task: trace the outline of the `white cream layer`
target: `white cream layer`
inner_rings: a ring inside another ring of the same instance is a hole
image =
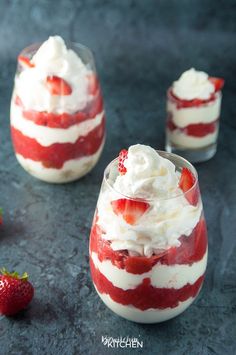
[[[152,286],[159,288],[172,288],[179,289],[188,284],[194,284],[200,276],[201,277],[205,272],[207,263],[207,250],[205,254],[201,261],[196,262],[191,265],[163,265],[158,263],[148,272],[138,275],[129,273],[124,269],[120,269],[113,265],[110,260],[106,260],[102,262],[100,262],[96,253],[92,251],[91,256],[94,264],[97,269],[115,286],[120,288],[124,290],[133,289],[140,285],[145,278],[150,278]]]
[[[168,320],[177,316],[187,309],[195,299],[191,297],[183,302],[179,302],[178,306],[174,308],[158,309],[150,309],[143,311],[136,308],[132,306],[126,306],[116,302],[112,300],[110,296],[106,294],[102,294],[95,288],[98,294],[107,307],[111,309],[115,313],[120,316],[128,320],[139,323],[155,323],[162,322]]]
[[[105,139],[99,149],[95,154],[77,159],[74,159],[66,161],[61,169],[47,168],[42,165],[42,163],[34,161],[33,160],[24,158],[21,154],[16,154],[17,159],[21,165],[28,173],[37,178],[46,182],[53,183],[64,183],[73,181],[80,178],[86,174],[94,167],[98,160],[101,154],[104,145]]]
[[[215,100],[204,105],[205,106],[186,108],[182,108],[178,109],[176,104],[172,100],[167,100],[167,112],[170,112],[172,115],[172,119],[175,125],[181,128],[183,128],[191,124],[202,123],[210,123],[216,120],[220,117],[221,101],[221,97],[222,97],[221,93],[216,93],[216,98]]]
[[[215,143],[217,141],[218,133],[218,129],[214,132],[203,137],[196,137],[187,135],[183,132],[177,129],[173,131],[167,130],[168,140],[177,146],[184,148],[199,148],[206,147],[210,145]]]
[[[22,134],[26,136],[34,139],[41,145],[46,147],[51,145],[55,143],[75,143],[79,137],[88,135],[88,133],[101,124],[104,114],[104,110],[98,114],[93,118],[74,125],[64,129],[60,128],[52,128],[38,125],[34,123],[34,122],[23,117],[21,108],[12,102],[11,109],[11,124],[15,129],[19,130]]]

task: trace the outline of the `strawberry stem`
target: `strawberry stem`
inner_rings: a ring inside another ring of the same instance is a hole
[[[22,280],[23,281],[27,281],[28,279],[28,275],[25,271],[22,276],[19,276],[19,273],[15,271],[13,272],[9,272],[5,267],[1,267],[3,268],[0,268],[0,273],[3,275],[12,277],[16,279]]]

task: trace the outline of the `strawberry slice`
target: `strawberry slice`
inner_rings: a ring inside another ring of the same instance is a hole
[[[59,77],[55,76],[48,76],[46,79],[46,84],[47,88],[51,94],[52,95],[60,95],[64,96],[69,95],[72,93],[72,90],[69,84],[63,79]]]
[[[124,166],[124,162],[127,158],[128,154],[128,151],[125,149],[124,149],[120,151],[119,155],[118,170],[121,175],[124,175],[127,171],[126,167]]]
[[[24,56],[20,56],[22,55],[18,56],[18,61],[21,66],[26,69],[27,68],[32,68],[36,66],[32,63],[31,62],[29,58]]]
[[[219,91],[223,88],[224,84],[224,79],[215,77],[209,77],[208,80],[213,84],[215,88],[215,92]]]
[[[136,201],[123,198],[124,199],[120,199],[112,201],[111,202],[112,208],[114,213],[119,216],[121,215],[125,221],[129,224],[134,225],[148,209],[149,208],[149,204],[145,202],[141,201]]]
[[[190,170],[184,167],[182,170],[180,179],[179,184],[180,189],[185,193],[186,200],[187,199],[188,200],[190,204],[196,206],[198,202],[199,198],[199,190],[197,185],[193,190],[189,191],[193,186],[194,185],[196,180],[194,176]]]
[[[141,274],[147,272],[151,270],[153,265],[153,258],[149,257],[151,258],[140,256],[136,256],[138,257],[128,257],[125,261],[125,268],[127,272],[135,274]]]
[[[88,81],[88,88],[89,94],[92,94],[90,95],[95,96],[99,88],[99,82],[97,76],[94,74],[89,74],[87,75]]]

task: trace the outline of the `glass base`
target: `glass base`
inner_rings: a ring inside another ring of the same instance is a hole
[[[206,147],[194,149],[180,147],[176,146],[169,142],[167,142],[165,148],[167,152],[172,153],[179,155],[189,161],[193,163],[203,162],[208,160],[212,158],[215,154],[217,149],[217,144],[215,143],[210,145]]]

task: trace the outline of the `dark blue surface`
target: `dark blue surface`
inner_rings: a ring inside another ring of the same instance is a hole
[[[0,202],[4,210],[4,226],[0,233],[0,265],[29,272],[37,293],[29,309],[15,318],[0,317],[0,354],[113,354],[122,353],[169,354],[220,354],[231,355],[236,353],[235,337],[236,333],[236,230],[235,226],[236,204],[236,125],[235,120],[236,68],[235,64],[236,50],[236,1],[183,0],[179,1],[130,1],[80,0],[54,1],[0,0],[0,113],[1,119],[0,142]],[[91,283],[88,262],[88,242],[90,227],[104,168],[107,164],[122,148],[138,142],[148,144],[160,149],[164,149],[165,92],[170,83],[191,66],[225,78],[226,84],[224,91],[221,127],[218,152],[211,161],[197,165],[209,232],[209,261],[205,284],[197,301],[182,315],[171,321],[157,325],[142,325],[134,324],[117,317],[108,310],[97,297]],[[85,178],[75,183],[61,186],[47,185],[27,175],[16,162],[11,144],[9,126],[9,107],[17,55],[22,48],[35,41],[45,40],[50,34],[58,34],[67,39],[84,43],[94,51],[103,88],[108,122],[108,136],[104,152],[98,166]],[[101,337],[106,335],[115,337],[124,336],[137,337],[145,343],[143,349],[109,350],[101,343]]]

